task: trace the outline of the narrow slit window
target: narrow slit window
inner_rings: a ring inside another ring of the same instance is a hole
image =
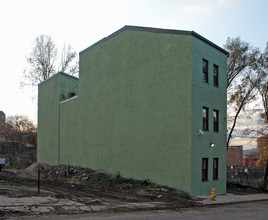
[[[208,61],[204,59],[203,60],[203,69],[202,67],[203,71],[203,81],[204,83],[208,83]]]
[[[203,107],[202,113],[203,115],[202,114],[203,120],[203,129],[204,131],[208,131],[209,129],[209,123],[208,118],[209,112],[208,114],[209,110],[207,107]]]
[[[202,158],[202,181],[207,181],[208,179],[208,158]]]
[[[217,110],[213,110],[213,126],[214,132],[219,132],[219,111]]]
[[[219,164],[218,163],[219,159],[218,158],[214,158],[213,161],[213,180],[218,180],[218,168]]]
[[[219,85],[219,70],[218,66],[214,64],[213,67],[213,85],[216,87],[220,86]]]

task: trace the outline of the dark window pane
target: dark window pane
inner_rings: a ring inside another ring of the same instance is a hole
[[[213,161],[213,180],[217,180],[218,178],[218,158],[214,158]]]
[[[214,132],[218,132],[219,130],[219,111],[217,110],[213,110],[213,123],[214,127],[213,125],[214,129]]]
[[[202,72],[203,70],[203,82],[208,83],[208,61],[204,59],[203,58],[202,70],[203,68]]]
[[[217,87],[218,87],[218,66],[214,64],[213,67],[213,85]]]
[[[207,107],[203,107],[203,117],[202,115],[203,119],[203,130],[208,130],[209,129],[208,126],[208,108]]]
[[[202,181],[207,181],[208,179],[208,158],[203,158],[202,161]]]

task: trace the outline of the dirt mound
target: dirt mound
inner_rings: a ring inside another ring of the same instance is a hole
[[[34,163],[30,165],[30,166],[25,169],[26,172],[38,172],[39,169],[43,171],[48,171],[54,168],[52,167],[54,166],[47,165],[49,164],[41,163],[34,162]]]

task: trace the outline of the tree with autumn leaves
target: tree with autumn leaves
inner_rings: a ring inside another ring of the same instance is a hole
[[[265,135],[257,139],[258,144],[257,145],[256,154],[257,154],[259,159],[256,162],[256,166],[265,167],[268,159],[268,135]]]

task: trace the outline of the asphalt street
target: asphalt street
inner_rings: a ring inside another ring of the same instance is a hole
[[[155,220],[179,220],[183,219],[196,220],[223,220],[242,219],[244,220],[261,219],[265,220],[268,219],[268,201],[261,201],[259,202],[254,202],[233,204],[225,205],[211,206],[192,208],[186,209],[182,209],[175,211],[166,211],[144,212],[133,213],[119,214],[117,215],[113,214],[112,216],[108,214],[93,214],[66,216],[54,216],[35,218],[36,219],[62,219],[66,220],[70,219],[83,220],[89,219],[96,220]]]

